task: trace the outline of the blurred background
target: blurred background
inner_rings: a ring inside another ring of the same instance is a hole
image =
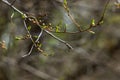
[[[25,58],[21,58],[23,55],[27,54],[31,46],[31,42],[29,39],[25,40],[16,40],[16,36],[17,37],[25,36],[27,32],[26,31],[24,27],[23,21],[20,15],[8,6],[1,1],[0,2],[0,58],[0,80],[119,80],[120,78],[120,9],[118,4],[117,6],[117,1],[115,0],[111,0],[106,12],[104,22],[102,25],[95,28],[93,30],[96,34],[92,34],[88,32],[84,32],[76,34],[58,33],[54,33],[55,35],[71,44],[73,46],[74,50],[69,50],[65,45],[54,39],[45,33],[43,33],[43,35],[40,41],[41,41],[43,50],[48,54],[50,54],[50,56],[45,56],[41,54],[35,50],[32,51],[32,55]],[[75,31],[76,29],[75,25],[73,23],[69,17],[68,17],[66,12],[63,7],[63,0],[17,0],[15,1],[14,6],[23,12],[32,14],[37,17],[39,17],[39,15],[48,15],[42,18],[45,22],[46,23],[51,23],[54,27],[55,25],[59,25],[62,27],[66,26],[67,31]],[[105,4],[107,0],[67,0],[72,15],[75,19],[82,27],[83,28],[89,25],[90,24],[92,19],[95,19],[95,21],[99,20],[101,16]],[[14,0],[9,0],[10,3]]]

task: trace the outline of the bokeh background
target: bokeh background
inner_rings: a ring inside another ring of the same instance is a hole
[[[111,0],[106,12],[104,22],[102,25],[92,29],[95,33],[96,34],[92,34],[88,32],[84,32],[76,34],[70,34],[62,33],[64,34],[57,33],[53,33],[58,37],[63,39],[69,43],[73,46],[74,50],[70,50],[63,44],[44,33],[41,39],[42,46],[43,50],[45,50],[47,54],[52,54],[49,56],[45,56],[35,50],[31,53],[32,55],[28,57],[24,58],[20,58],[29,51],[31,43],[30,40],[16,40],[15,37],[22,36],[23,36],[27,33],[24,27],[23,21],[20,15],[5,4],[1,1],[0,2],[0,58],[0,80],[119,80],[120,78],[120,8],[119,8],[115,5],[116,1],[115,0]],[[70,31],[76,30],[75,26],[68,16],[66,12],[62,6],[63,2],[63,0],[17,0],[14,4],[14,6],[25,13],[29,13],[38,16],[42,14],[47,14],[48,16],[44,18],[42,19],[44,19],[46,23],[52,23],[52,25],[56,25],[60,24],[62,27],[66,25],[67,26],[67,30]],[[107,0],[67,0],[70,10],[71,13],[76,20],[83,28],[88,25],[89,25],[91,21],[94,18],[97,22],[101,16],[104,6]],[[12,18],[11,14],[12,16],[14,12],[14,16]],[[10,3],[13,0],[9,0]]]

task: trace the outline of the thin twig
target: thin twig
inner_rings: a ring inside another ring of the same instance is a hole
[[[32,37],[27,27],[25,20],[24,21],[24,26],[28,34],[29,35],[32,42],[35,46],[37,46]]]
[[[25,14],[21,11],[12,5],[11,6],[11,2],[10,4],[7,0],[2,0],[2,2],[3,2],[12,8],[19,13],[26,18],[27,18],[27,15]]]
[[[54,38],[62,43],[64,43],[69,49],[73,49],[72,46],[63,40],[57,37],[50,32],[46,30],[44,30],[45,32]]]
[[[3,57],[2,60],[0,61],[0,69],[1,67],[5,67],[6,68],[8,66],[10,67],[7,69],[9,71],[10,70],[14,71],[14,69],[16,70],[16,69],[21,69],[22,71],[26,71],[29,72],[29,74],[33,75],[41,79],[40,80],[42,79],[42,80],[59,80],[56,77],[53,77],[50,75],[44,72],[40,71],[40,70],[33,67],[31,65],[29,65],[27,63],[25,63],[25,61],[20,63],[16,60],[16,58],[10,58],[10,57]],[[12,73],[11,71],[10,73]],[[24,78],[26,80],[26,78]],[[13,80],[13,78],[12,79]],[[1,75],[0,75],[1,76]],[[11,79],[11,78],[10,78]],[[1,79],[0,80],[1,80]]]
[[[67,13],[69,17],[76,26],[80,32],[82,31],[81,27],[79,26],[82,26],[78,23],[77,22],[73,17],[70,12],[67,4],[63,4],[63,6]]]
[[[104,19],[107,8],[110,1],[111,0],[107,0],[107,1],[103,10],[101,17],[97,23],[96,25],[100,25],[100,24],[103,20]]]
[[[31,48],[30,47],[30,51],[26,54],[21,57],[24,57],[29,56],[32,52],[35,45],[33,44]],[[43,29],[42,29],[38,36],[38,37],[35,42],[36,43],[37,43],[42,35],[43,31]]]

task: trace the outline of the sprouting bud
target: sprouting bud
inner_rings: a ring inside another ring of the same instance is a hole
[[[95,26],[95,19],[92,19],[92,23],[91,21],[92,26]]]
[[[14,11],[11,16],[11,20],[14,16]]]
[[[5,41],[1,41],[3,42],[0,42],[0,47],[3,49],[7,49],[6,44],[5,46]]]
[[[87,32],[93,33],[91,34],[95,34],[95,32],[90,30]]]

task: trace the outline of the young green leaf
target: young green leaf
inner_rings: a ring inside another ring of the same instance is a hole
[[[67,5],[67,0],[64,0],[64,5]]]
[[[21,15],[24,20],[26,17],[26,16],[27,15],[23,14]]]
[[[27,27],[28,31],[32,30],[31,29],[31,26],[30,25]]]
[[[40,43],[38,43],[37,46],[41,48],[42,44]]]
[[[35,36],[33,37],[37,39],[38,37],[39,36]]]
[[[59,32],[59,26],[56,26],[56,32]]]
[[[15,37],[16,40],[21,40],[23,38],[19,37]]]
[[[92,19],[92,23],[91,21],[92,26],[95,26],[95,19]]]
[[[103,20],[99,22],[99,24],[103,24],[104,23]]]

